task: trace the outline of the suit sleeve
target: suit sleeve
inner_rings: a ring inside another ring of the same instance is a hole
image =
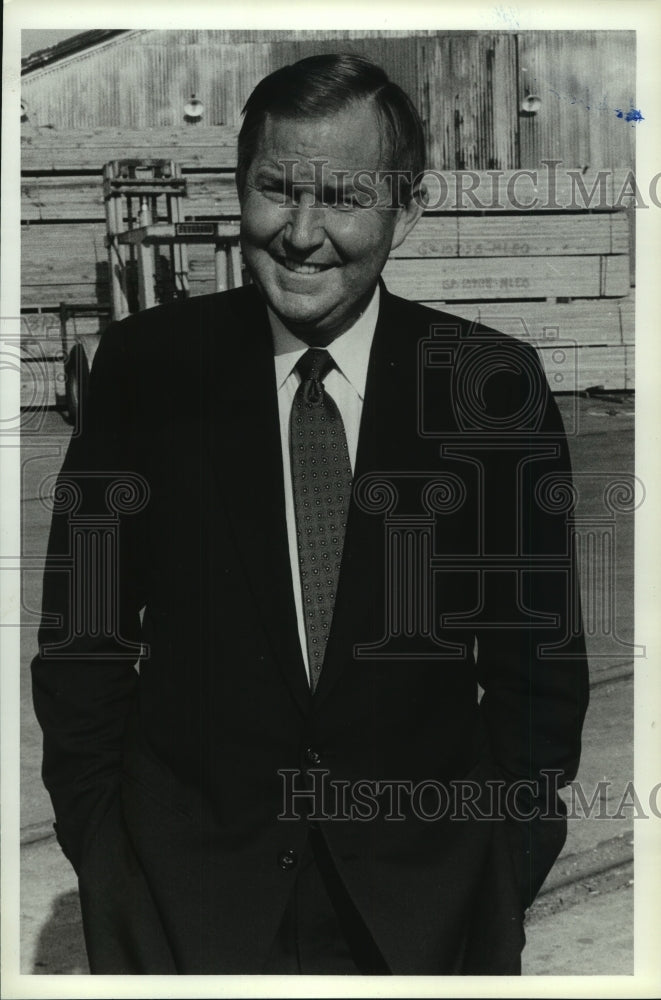
[[[57,837],[64,852],[78,871],[86,843],[106,812],[117,805],[123,734],[130,713],[135,706],[138,677],[135,667],[139,655],[140,617],[144,591],[141,552],[140,514],[149,492],[136,466],[136,379],[126,351],[126,324],[112,324],[103,336],[94,362],[78,434],[74,432],[54,492],[53,513],[44,575],[43,606],[38,653],[32,664],[33,699],[36,714],[43,731],[43,778],[54,807]]]
[[[565,811],[556,791],[576,776],[581,752],[581,732],[588,701],[588,670],[580,609],[579,582],[573,545],[571,464],[563,422],[534,350],[520,344],[525,367],[539,387],[539,407],[532,406],[524,434],[514,434],[509,466],[516,469],[515,495],[490,494],[490,516],[498,519],[525,569],[519,574],[517,586],[495,587],[489,617],[491,624],[478,633],[478,673],[484,692],[480,708],[488,736],[491,753],[509,789],[518,791],[505,802],[508,830],[514,850],[523,905],[529,906],[563,845],[566,835]],[[508,377],[509,412],[525,413],[530,396],[530,381]],[[508,451],[494,451],[490,473],[497,483],[497,464]]]

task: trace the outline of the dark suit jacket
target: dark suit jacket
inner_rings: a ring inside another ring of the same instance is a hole
[[[475,782],[483,804],[489,779],[506,789],[554,768],[560,784],[576,775],[587,697],[587,671],[575,591],[565,496],[570,463],[560,417],[532,348],[383,292],[369,367],[352,497],[334,619],[319,687],[310,695],[299,648],[285,525],[282,465],[271,340],[264,306],[253,287],[152,309],[108,328],[95,360],[81,434],[73,437],[57,491],[45,584],[40,653],[33,662],[34,704],[44,732],[44,779],[53,801],[58,839],[79,874],[84,923],[93,972],[247,973],[260,971],[285,909],[307,834],[306,799],[294,800],[299,819],[283,819],[285,779],[304,790],[311,764],[352,790],[363,780],[357,818],[333,818],[320,821],[338,870],[393,973],[516,972],[523,943],[522,916],[564,843],[565,820],[481,819],[486,810],[440,815],[438,788],[464,778]],[[400,807],[387,808],[394,781],[407,783]],[[525,803],[554,807],[556,795],[542,789]],[[405,790],[415,785],[419,799],[411,806]],[[136,672],[139,642],[148,646]],[[382,794],[364,802],[379,780]]]

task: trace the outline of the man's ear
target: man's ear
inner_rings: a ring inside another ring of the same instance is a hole
[[[426,193],[423,183],[417,183],[412,191],[410,201],[397,209],[397,216],[391,246],[391,250],[399,246],[406,238],[417,223],[424,210]]]

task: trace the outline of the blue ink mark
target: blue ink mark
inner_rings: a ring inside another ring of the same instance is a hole
[[[632,107],[629,111],[625,112],[619,108],[615,110],[616,115],[619,119],[623,119],[628,122],[639,122],[645,120],[640,111]]]
[[[603,111],[614,111],[618,118],[627,122],[633,127],[638,123],[644,121],[645,119],[641,112],[633,106],[633,97],[629,97],[630,105],[630,110],[614,109],[608,104],[608,95],[604,94],[599,103],[595,104],[596,96],[592,99],[590,98],[589,91],[586,95],[588,100],[592,100],[592,104],[589,104],[574,93],[562,93],[552,87],[546,87],[546,91],[556,96],[558,100],[566,101],[571,105],[581,105],[588,111],[592,110]]]
[[[514,27],[519,28],[519,23],[516,17],[516,12],[514,8],[510,7],[508,8],[497,6],[494,9],[495,13],[506,23],[512,24]]]

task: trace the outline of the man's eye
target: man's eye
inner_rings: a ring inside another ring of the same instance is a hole
[[[275,184],[261,184],[260,189],[261,193],[270,200],[279,204],[286,204],[290,198],[282,186]]]
[[[354,195],[346,195],[343,197],[338,197],[333,204],[333,207],[341,211],[351,211],[361,207],[358,198]]]

